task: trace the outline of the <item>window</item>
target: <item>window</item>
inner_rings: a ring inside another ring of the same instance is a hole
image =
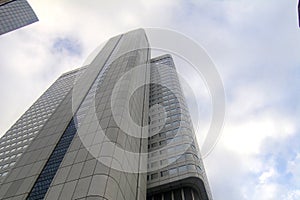
[[[161,141],[158,143],[161,145],[166,145],[167,143],[167,141],[165,140]]]
[[[151,180],[157,179],[158,177],[158,173],[153,173],[155,174],[151,174]]]
[[[193,160],[193,154],[189,154],[191,153],[187,154],[186,155],[186,159],[189,160]]]
[[[175,168],[171,169],[169,171],[170,176],[171,175],[173,175],[177,173],[177,169]]]
[[[181,166],[178,168],[179,172],[180,173],[188,171],[187,170],[187,166]]]
[[[178,157],[174,156],[170,158],[168,158],[168,162],[171,163],[176,162],[177,158]]]
[[[184,154],[182,155],[178,158],[177,162],[180,162],[185,161],[185,155]]]
[[[161,172],[161,177],[163,177],[169,175],[169,171],[167,170]]]
[[[187,165],[188,170],[192,170],[192,171],[196,170],[196,166],[191,164]]]
[[[157,147],[157,143],[152,143],[151,146],[152,148]]]

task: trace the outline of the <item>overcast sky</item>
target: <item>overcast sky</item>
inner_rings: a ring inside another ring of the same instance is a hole
[[[13,32],[0,36],[0,92],[1,96],[0,113],[0,135],[4,134],[9,128],[50,85],[64,72],[81,66],[88,54],[102,42],[115,35],[140,27],[160,27],[176,30],[192,38],[205,48],[216,65],[224,84],[226,96],[226,120],[221,137],[214,151],[204,160],[212,192],[215,200],[300,200],[300,129],[299,124],[300,110],[299,103],[300,93],[299,89],[300,79],[300,31],[297,20],[297,0],[150,0],[137,1],[71,0],[29,0],[40,21],[36,23]]]

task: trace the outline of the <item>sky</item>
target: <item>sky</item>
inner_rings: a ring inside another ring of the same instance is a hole
[[[40,22],[0,36],[0,135],[4,134],[29,107],[62,73],[81,66],[86,58],[98,45],[115,35],[140,27],[159,27],[175,30],[193,39],[206,50],[213,61],[223,81],[226,97],[226,117],[220,139],[214,149],[204,161],[214,200],[300,200],[300,129],[299,125],[300,107],[298,103],[300,99],[300,31],[297,20],[297,0],[291,0],[177,0],[139,0],[133,1],[73,0],[28,0],[38,17]],[[207,116],[203,116],[204,125],[209,122],[209,109],[203,109]]]

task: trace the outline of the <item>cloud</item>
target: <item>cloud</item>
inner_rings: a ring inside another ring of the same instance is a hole
[[[299,69],[300,61],[300,40],[296,12],[296,1],[278,0],[274,1],[218,0],[185,1],[181,0],[151,1],[101,1],[97,0],[85,1],[57,0],[47,1],[31,0],[29,1],[39,18],[39,22],[7,34],[0,36],[0,90],[1,94],[0,115],[0,133],[4,133],[19,117],[50,85],[62,73],[81,66],[88,55],[98,44],[117,34],[139,27],[157,27],[172,28],[194,39],[206,49],[216,65],[224,82],[227,98],[227,113],[226,122],[221,138],[214,151],[204,160],[214,199],[247,200],[265,199],[296,200],[300,197],[299,172],[300,164],[299,127],[296,120],[300,118],[299,96],[300,73]],[[204,91],[195,94],[199,99],[202,124],[200,132],[205,130],[209,122],[210,109],[209,94]],[[206,89],[195,77],[190,77],[191,86]]]

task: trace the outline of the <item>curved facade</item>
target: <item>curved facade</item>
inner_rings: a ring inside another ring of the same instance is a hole
[[[149,152],[148,165],[147,187],[148,193],[147,195],[149,200],[164,199],[182,199],[186,200],[190,199],[201,200],[211,199],[210,191],[198,147],[193,128],[188,109],[180,84],[172,57],[169,54],[151,59],[151,80],[149,104],[150,108],[150,115],[151,119],[148,142],[148,148]]]

